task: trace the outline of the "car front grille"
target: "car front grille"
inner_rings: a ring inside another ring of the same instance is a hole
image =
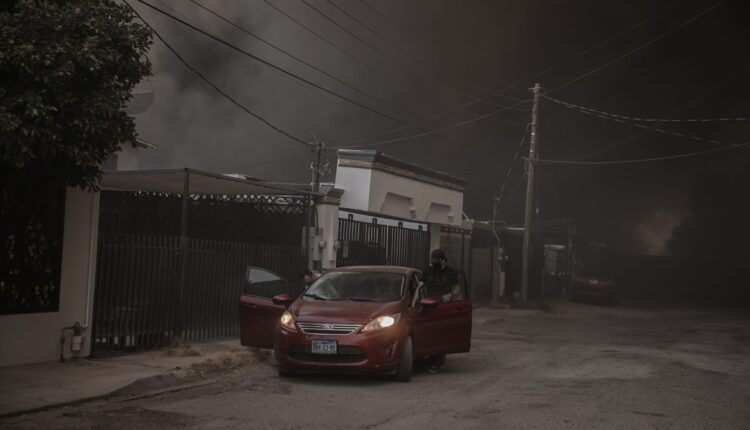
[[[287,354],[292,359],[303,361],[325,362],[338,363],[351,363],[363,361],[367,358],[363,350],[357,347],[347,346],[339,346],[338,349],[337,354],[313,354],[310,345],[293,345]]]
[[[304,333],[311,334],[349,335],[355,332],[362,326],[355,324],[324,323],[314,323],[298,322],[299,327]]]

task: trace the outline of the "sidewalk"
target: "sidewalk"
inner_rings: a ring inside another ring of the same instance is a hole
[[[192,367],[230,353],[240,352],[245,353],[246,349],[240,346],[238,339],[193,343],[193,355],[184,356],[168,355],[164,349],[160,350],[98,359],[86,359],[70,360],[65,363],[49,362],[0,368],[0,416],[14,415],[27,411],[68,404],[91,399],[105,397],[140,381],[153,378],[162,378],[167,381],[188,375]]]

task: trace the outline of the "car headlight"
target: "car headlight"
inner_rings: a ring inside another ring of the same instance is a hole
[[[364,326],[361,331],[364,332],[374,331],[393,326],[399,321],[400,317],[400,312],[399,314],[387,315],[380,316],[374,319]]]
[[[296,331],[295,319],[290,311],[285,311],[281,316],[280,318],[280,322],[281,326],[289,330]]]

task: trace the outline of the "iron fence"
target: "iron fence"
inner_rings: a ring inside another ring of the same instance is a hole
[[[338,252],[337,259],[339,266],[365,265],[390,265],[410,267],[420,269],[426,267],[429,261],[429,249],[430,239],[428,231],[411,229],[403,227],[358,221],[350,219],[339,219],[339,240],[343,243]]]
[[[94,316],[93,346],[97,352],[113,352],[134,349],[144,349],[162,346],[177,336],[189,341],[238,335],[237,303],[246,283],[246,273],[249,266],[265,267],[286,279],[297,281],[298,274],[306,265],[306,256],[302,247],[297,246],[260,244],[199,239],[190,239],[185,251],[185,282],[181,288],[182,250],[179,237],[121,234],[100,236]],[[300,293],[303,287],[296,281],[293,293]]]
[[[309,198],[298,196],[189,196],[187,227],[181,237],[181,196],[159,193],[104,191],[101,196],[100,225],[92,340],[94,354],[159,347],[178,336],[190,340],[232,336],[238,333],[238,302],[247,281],[248,266],[262,267],[289,281],[283,292],[300,293],[303,287],[298,275],[307,265],[307,252],[302,243],[302,231],[307,219],[306,214]]]

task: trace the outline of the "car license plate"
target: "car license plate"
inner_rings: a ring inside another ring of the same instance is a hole
[[[334,340],[312,340],[312,348],[311,352],[314,354],[337,354],[337,342]]]

